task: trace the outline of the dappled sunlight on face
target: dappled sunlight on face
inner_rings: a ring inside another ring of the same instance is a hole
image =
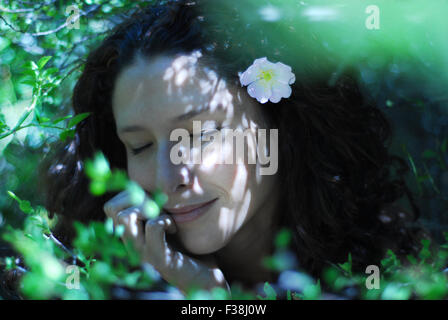
[[[176,220],[176,214],[172,214],[177,226],[177,236],[186,250],[196,254],[212,253],[225,246],[235,235],[262,207],[275,184],[275,175],[267,176],[257,174],[257,133],[260,128],[267,128],[256,103],[240,92],[238,87],[231,86],[213,70],[204,64],[198,51],[191,54],[172,57],[162,56],[150,59],[139,57],[119,75],[115,84],[113,99],[113,110],[118,134],[127,151],[128,175],[149,193],[158,188],[168,195],[168,201],[164,207],[170,215],[170,210],[206,203],[216,199],[206,210],[193,220],[187,221]],[[181,145],[171,139],[172,133],[179,129],[180,137],[188,138],[188,145]],[[175,163],[172,159],[172,154],[184,156],[188,153],[193,161]],[[200,134],[192,134],[194,127],[200,121]],[[241,135],[230,135],[237,130],[241,131]]]

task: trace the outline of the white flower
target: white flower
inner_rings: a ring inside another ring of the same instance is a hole
[[[295,76],[291,71],[291,67],[280,62],[274,63],[268,61],[266,57],[263,57],[255,60],[253,64],[245,71],[240,76],[240,82],[242,86],[248,86],[247,90],[250,96],[257,99],[261,104],[270,101],[277,104],[282,98],[288,98],[291,94],[291,89],[290,85],[295,82]]]

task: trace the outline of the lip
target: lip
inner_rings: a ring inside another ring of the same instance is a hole
[[[208,211],[208,210],[218,198],[212,200],[207,202],[192,205],[184,206],[179,208],[165,209],[165,211],[171,214],[176,223],[181,223],[196,220],[201,216]]]

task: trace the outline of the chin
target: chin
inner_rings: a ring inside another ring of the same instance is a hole
[[[189,252],[193,254],[200,255],[210,254],[215,252],[221,249],[226,244],[222,241],[216,242],[217,243],[210,241],[200,241],[199,242],[197,238],[195,239],[182,239],[181,241],[184,248]]]

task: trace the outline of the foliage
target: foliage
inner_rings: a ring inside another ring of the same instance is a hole
[[[140,266],[138,253],[119,239],[123,228],[113,229],[111,220],[76,225],[77,236],[72,244],[63,244],[52,234],[57,218],[51,219],[43,206],[36,171],[43,154],[48,153],[56,142],[73,139],[74,130],[89,114],[71,115],[70,98],[74,83],[80,72],[87,53],[101,41],[111,27],[122,20],[130,11],[153,4],[152,0],[134,2],[127,0],[46,0],[39,2],[0,0],[0,154],[0,181],[0,231],[6,243],[0,241],[0,265],[6,272],[15,271],[21,274],[19,291],[24,297],[34,299],[101,299],[135,297],[135,292],[169,293],[164,298],[180,297],[175,289],[161,280],[157,272],[147,265]],[[390,148],[407,159],[412,171],[409,183],[419,197],[426,226],[440,236],[447,228],[448,188],[448,141],[445,85],[447,72],[439,72],[441,67],[446,65],[446,37],[441,33],[447,21],[440,14],[447,5],[439,1],[423,10],[416,0],[410,2],[402,14],[385,16],[383,29],[376,33],[354,26],[363,24],[365,4],[362,0],[345,11],[326,0],[315,2],[320,6],[310,7],[310,1],[226,1],[207,3],[207,11],[226,17],[217,21],[224,24],[227,39],[222,39],[237,57],[242,53],[233,50],[243,47],[255,57],[246,57],[250,61],[262,55],[271,56],[293,66],[298,76],[313,67],[316,75],[335,76],[351,66],[358,70],[360,83],[389,117],[398,130]],[[393,299],[447,299],[448,233],[437,251],[430,250],[430,242],[424,240],[419,257],[409,256],[406,265],[390,250],[382,261],[380,289],[366,290],[366,274],[353,272],[351,255],[342,263],[326,270],[320,279],[315,279],[297,269],[299,265],[289,248],[292,237],[289,230],[281,230],[275,240],[275,253],[264,260],[264,265],[279,274],[279,283],[263,283],[258,293],[247,292],[237,285],[231,286],[231,295],[220,289],[207,292],[192,288],[186,299],[321,299],[332,298]],[[98,197],[107,191],[130,190],[135,203],[141,203],[144,192],[121,171],[111,171],[103,155],[99,153],[85,163],[86,173],[90,179],[90,192]],[[156,217],[164,201],[164,195],[158,192],[153,200],[144,203],[147,217]],[[388,7],[390,12],[402,11],[397,5],[379,1],[380,8]],[[79,271],[79,289],[74,288],[75,270]],[[331,19],[325,12],[339,12],[339,18]],[[429,16],[439,27],[423,24]],[[401,37],[403,24],[412,22]],[[236,8],[242,15],[227,14]],[[351,34],[341,42],[340,34]],[[288,10],[292,4],[298,10]],[[142,294],[136,297],[155,297]]]
[[[120,238],[124,230],[123,225],[114,229],[111,219],[101,222],[92,222],[87,225],[75,223],[77,235],[72,244],[73,252],[53,236],[51,228],[55,224],[48,216],[45,208],[38,206],[34,208],[29,201],[20,199],[13,191],[8,191],[9,196],[15,200],[27,217],[22,229],[7,228],[4,239],[11,243],[23,259],[23,263],[17,263],[17,257],[6,257],[3,262],[7,271],[18,267],[24,272],[20,284],[20,291],[25,297],[33,299],[109,299],[117,296],[117,288],[124,290],[150,290],[156,284],[160,285],[161,280],[156,270],[141,267],[139,253],[133,248],[131,243],[124,244]],[[366,289],[366,274],[353,273],[351,254],[348,255],[348,261],[326,270],[323,277],[330,292],[345,298],[384,299],[406,299],[410,298],[439,299],[448,297],[448,276],[443,270],[448,264],[448,233],[445,233],[446,243],[440,247],[436,254],[430,251],[430,240],[422,239],[422,249],[417,257],[409,257],[410,266],[404,267],[390,249],[382,262],[381,285],[379,289]],[[289,248],[292,237],[289,230],[281,229],[275,238],[275,254],[265,259],[265,266],[283,275],[283,285],[264,283],[262,295],[246,292],[235,286],[231,288],[231,296],[225,289],[217,288],[209,292],[193,288],[186,295],[186,299],[247,299],[274,300],[279,298],[276,288],[280,293],[287,290],[285,299],[316,299],[325,298],[327,294],[322,292],[320,279],[314,280],[297,270],[297,263]],[[127,179],[126,175],[118,170],[111,171],[107,161],[100,152],[93,160],[87,162],[87,172],[93,186],[103,182],[104,188],[91,188],[98,196],[108,190],[127,189],[134,193],[135,204],[142,204],[144,191],[135,183]],[[75,270],[80,273],[77,281],[71,278],[67,274]],[[156,208],[156,216],[164,202],[155,203],[151,208]],[[158,195],[154,197],[163,200],[163,196]],[[169,284],[165,284],[164,290],[168,290]]]

